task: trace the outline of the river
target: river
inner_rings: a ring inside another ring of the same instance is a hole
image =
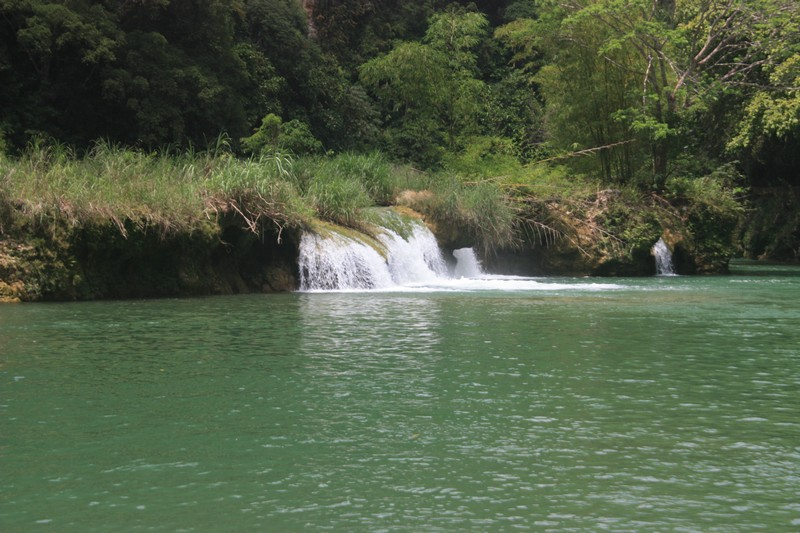
[[[5,532],[172,531],[797,531],[800,527],[800,268],[736,263],[732,276],[528,280],[522,285],[455,284],[435,289],[305,293],[143,301],[8,305],[0,307],[0,529]]]

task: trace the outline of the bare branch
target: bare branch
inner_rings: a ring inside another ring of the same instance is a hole
[[[590,155],[600,151],[635,142],[635,139],[630,139],[621,141],[601,146],[576,151],[565,154],[544,159],[531,162],[527,166],[558,160],[581,156]]]

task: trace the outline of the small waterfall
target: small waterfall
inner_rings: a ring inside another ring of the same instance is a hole
[[[300,290],[356,290],[389,288],[395,286],[430,282],[447,277],[447,266],[433,234],[422,223],[414,223],[406,238],[387,228],[383,228],[376,241],[371,241],[366,237],[362,238],[333,232],[324,236],[305,232],[301,239],[299,254]]]
[[[446,276],[447,268],[434,235],[424,225],[414,225],[412,233],[407,240],[391,230],[386,229],[379,239],[387,248],[387,264],[391,278],[395,284],[404,284],[430,281]]]
[[[621,289],[623,285],[574,282],[546,282],[532,278],[492,274],[484,272],[474,250],[468,247],[453,251],[453,261],[445,261],[435,237],[425,225],[418,220],[388,210],[378,214],[379,225],[376,229],[374,237],[343,228],[334,228],[321,223],[319,232],[302,234],[298,261],[299,275],[299,290],[304,291],[346,291],[385,290],[401,292],[478,291],[484,290],[501,291],[562,291],[566,290],[601,291]]]
[[[651,249],[651,253],[655,257],[656,265],[656,271],[657,275],[667,276],[676,275],[672,263],[672,253],[664,241],[660,238]]]
[[[457,262],[454,271],[454,278],[478,278],[484,275],[481,265],[473,248],[461,248],[453,251],[452,253]]]
[[[392,279],[386,267],[386,260],[375,248],[364,242],[338,234],[331,234],[328,238],[316,234],[306,233],[302,236],[299,251],[300,290],[367,289],[386,287],[392,285]]]

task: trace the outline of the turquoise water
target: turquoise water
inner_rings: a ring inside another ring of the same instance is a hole
[[[0,531],[61,531],[800,531],[800,269],[739,264],[733,276],[601,280],[559,279],[507,290],[475,284],[432,291],[288,294],[145,301],[0,306]]]

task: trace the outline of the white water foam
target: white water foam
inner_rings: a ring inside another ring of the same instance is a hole
[[[547,281],[543,278],[535,278],[515,276],[485,275],[480,278],[457,278],[439,279],[435,283],[423,284],[410,284],[391,288],[391,292],[449,292],[497,291],[508,292],[529,292],[533,291],[554,292],[572,291],[595,292],[625,289],[625,285],[609,283],[575,282],[563,282]]]
[[[385,256],[372,246],[356,238],[334,233],[326,237],[310,233],[302,235],[299,252],[300,290],[357,290],[384,289],[412,283],[432,282],[438,279],[447,277],[447,265],[432,233],[423,225],[415,225],[407,241],[392,230],[385,229],[377,238],[385,250]]]
[[[452,253],[456,260],[456,264],[453,275],[456,278],[480,278],[484,276],[482,267],[473,248],[461,248],[453,251]]]
[[[415,224],[407,240],[388,228],[377,238],[384,249],[380,251],[363,240],[334,232],[325,237],[311,233],[304,234],[301,239],[299,261],[300,291],[359,291],[423,292],[492,290],[499,291],[550,291],[573,290],[596,291],[620,289],[625,287],[619,284],[574,282],[562,283],[515,276],[492,275],[484,273],[474,250],[465,248],[453,251],[456,264],[450,270],[433,235],[424,224]]]
[[[326,237],[306,232],[302,237],[299,249],[300,290],[328,290],[369,289],[385,288],[394,285],[385,260],[377,250],[363,242],[337,234]]]
[[[672,260],[672,253],[664,241],[660,238],[651,249],[651,253],[655,257],[656,265],[656,274],[662,276],[675,276],[676,274],[673,267]]]
[[[447,266],[434,236],[424,225],[415,225],[407,241],[398,234],[388,229],[378,237],[382,244],[386,247],[388,256],[386,261],[390,276],[394,283],[401,285],[411,283],[430,282],[447,276]]]

